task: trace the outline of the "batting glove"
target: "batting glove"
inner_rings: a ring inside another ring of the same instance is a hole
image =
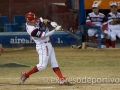
[[[55,22],[52,22],[50,23],[52,27],[57,27],[59,25]]]
[[[54,29],[57,31],[61,30],[62,29],[61,26],[58,26]]]

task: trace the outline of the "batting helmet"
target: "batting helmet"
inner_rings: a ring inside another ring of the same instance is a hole
[[[36,17],[34,13],[30,12],[25,15],[26,21],[35,22],[40,18]]]

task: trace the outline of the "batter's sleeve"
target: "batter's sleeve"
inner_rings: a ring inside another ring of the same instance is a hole
[[[31,36],[36,37],[40,37],[45,34],[45,31],[43,31],[45,30],[41,31],[37,28],[38,29],[35,29],[31,32]]]
[[[49,37],[55,33],[55,30],[53,30],[41,36],[41,38],[45,38]]]

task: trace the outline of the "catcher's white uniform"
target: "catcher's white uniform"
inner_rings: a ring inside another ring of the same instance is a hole
[[[38,52],[39,56],[39,64],[37,64],[37,66],[38,70],[42,70],[46,68],[48,61],[50,62],[52,68],[54,67],[58,67],[58,63],[57,63],[53,47],[52,47],[49,36],[52,36],[50,35],[54,34],[55,30],[49,31],[48,27],[41,21],[43,21],[41,17],[39,20],[38,19],[35,26],[28,25],[26,22],[26,29],[28,33],[34,41],[36,44],[36,51]]]

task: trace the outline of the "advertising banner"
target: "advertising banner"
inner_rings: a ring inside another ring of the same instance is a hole
[[[101,0],[101,4],[99,6],[100,9],[110,9],[110,4],[114,2],[116,2],[119,9],[120,7],[120,0]],[[85,9],[91,9],[92,7],[93,2],[96,1],[100,1],[98,0],[85,0]]]
[[[26,32],[8,32],[10,33],[6,32],[8,33],[0,33],[0,45],[1,43],[3,47],[18,47],[25,46],[23,47],[28,46],[35,46],[35,43],[34,42]],[[78,40],[77,40],[67,33],[66,33],[62,31],[63,32],[57,32],[53,35],[50,37],[51,42],[53,46],[70,46],[78,43]],[[79,43],[80,44],[83,42],[80,40]]]
[[[110,9],[110,4],[114,2],[116,2],[119,9],[120,9],[120,0],[84,0],[85,8],[86,9],[92,9],[92,4],[97,1],[101,1],[101,4],[99,6],[100,9]],[[69,9],[74,10],[78,10],[79,8],[79,0],[70,0],[69,3]]]

